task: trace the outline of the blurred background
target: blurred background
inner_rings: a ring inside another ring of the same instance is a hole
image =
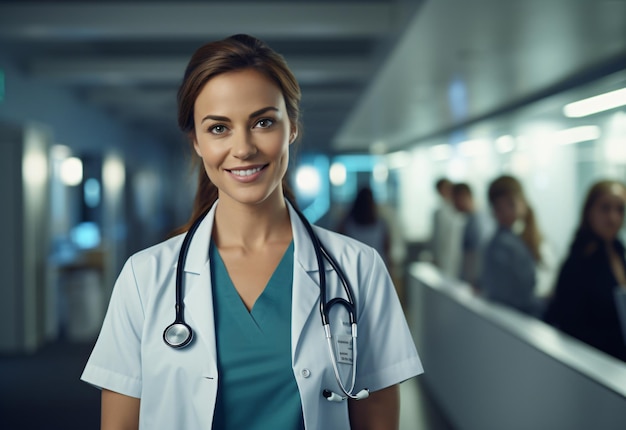
[[[587,189],[599,179],[626,180],[626,0],[471,0],[77,1],[0,1],[0,185],[3,197],[0,299],[0,429],[40,429],[98,428],[99,392],[78,380],[103,319],[111,289],[124,261],[134,252],[161,241],[188,218],[196,185],[189,145],[176,127],[176,92],[189,57],[203,43],[241,32],[259,37],[284,56],[302,86],[302,140],[291,161],[290,176],[299,204],[312,222],[338,231],[359,190],[368,187],[389,230],[388,262],[427,372],[416,386],[408,386],[403,402],[403,429],[621,428],[626,419],[626,364],[540,321],[469,292],[459,275],[438,268],[432,251],[433,215],[440,202],[434,184],[442,177],[471,186],[476,207],[489,216],[488,185],[501,174],[513,175],[521,182],[557,265],[566,258]]]

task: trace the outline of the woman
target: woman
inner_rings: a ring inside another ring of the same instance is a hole
[[[130,257],[115,285],[101,333],[81,378],[102,388],[102,429],[268,429],[325,429],[329,428],[384,429],[398,428],[399,383],[423,371],[383,260],[373,249],[315,226],[317,237],[337,262],[353,288],[358,322],[358,348],[352,348],[350,320],[340,305],[330,313],[332,336],[328,342],[319,314],[321,292],[327,290],[328,300],[345,295],[336,268],[327,263],[320,273],[312,238],[289,199],[285,181],[290,147],[298,135],[300,88],[282,57],[258,40],[242,34],[199,47],[190,60],[178,95],[179,123],[202,163],[192,217],[183,230],[198,227],[188,243],[187,259],[181,263],[183,317],[194,333],[185,348],[172,348],[163,340],[172,341],[164,331],[173,321],[178,258],[186,234],[182,234]],[[345,400],[338,379],[357,400]],[[352,358],[356,365],[354,385],[352,381]],[[327,282],[326,290],[320,288],[323,275]]]
[[[489,185],[488,198],[497,226],[496,232],[487,245],[484,256],[480,286],[482,294],[489,299],[506,305],[528,314],[538,315],[539,307],[535,292],[537,278],[536,274],[537,266],[542,263],[541,244],[542,240],[533,211],[526,198],[520,182],[512,176],[505,175],[497,178]]]
[[[338,232],[356,239],[374,248],[383,258],[388,267],[390,263],[390,232],[386,221],[378,215],[377,205],[371,187],[364,187],[359,190],[350,210],[339,226]]]
[[[583,207],[580,224],[577,230],[567,258],[561,268],[554,296],[549,305],[544,316],[545,321],[580,340],[622,360],[626,361],[626,345],[621,330],[614,298],[615,288],[626,288],[626,262],[624,256],[624,246],[617,236],[623,224],[626,201],[626,188],[621,182],[610,180],[604,180],[596,183],[589,189]]]

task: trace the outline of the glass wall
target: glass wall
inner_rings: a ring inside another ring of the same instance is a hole
[[[417,143],[408,150],[389,155],[386,160],[390,170],[397,174],[399,186],[398,212],[407,241],[425,241],[430,237],[432,213],[437,202],[434,185],[437,178],[445,176],[453,180],[470,183],[480,209],[489,211],[486,199],[486,191],[490,181],[500,174],[511,174],[520,179],[538,218],[540,228],[559,259],[564,256],[579,218],[582,201],[589,186],[598,179],[607,178],[626,180],[626,106],[614,107],[626,98],[626,70],[591,83],[539,101],[495,118],[479,122],[461,131],[424,142]],[[609,93],[602,100],[589,98]],[[582,105],[573,102],[585,100]]]

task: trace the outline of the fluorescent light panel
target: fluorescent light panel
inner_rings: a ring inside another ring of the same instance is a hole
[[[601,134],[599,127],[592,125],[581,126],[559,131],[549,137],[556,143],[563,145],[571,144],[594,140],[598,139]]]
[[[563,112],[566,117],[574,118],[583,117],[611,109],[612,109],[626,105],[626,88],[613,91],[564,105]]]

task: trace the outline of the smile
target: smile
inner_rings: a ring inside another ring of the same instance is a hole
[[[242,177],[246,177],[251,176],[261,171],[265,166],[259,166],[261,167],[256,167],[251,169],[247,169],[229,170],[229,172],[237,176]]]

